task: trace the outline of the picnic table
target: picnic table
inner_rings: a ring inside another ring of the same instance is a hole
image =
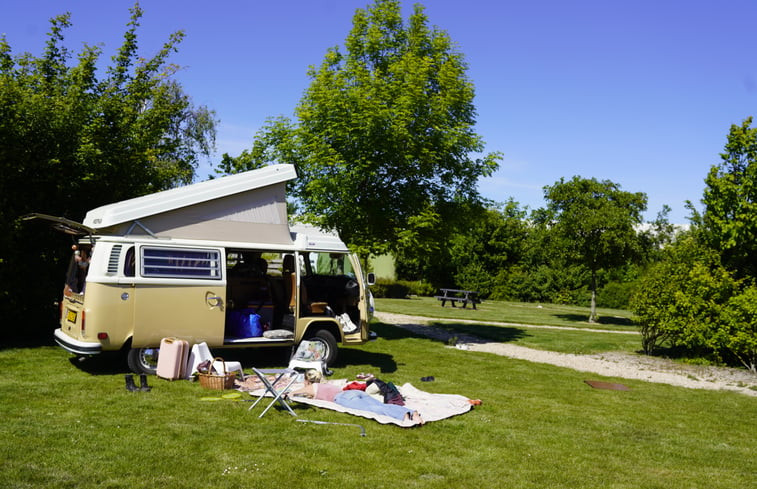
[[[476,307],[476,303],[481,302],[478,298],[478,291],[473,291],[456,289],[440,288],[441,295],[434,296],[436,299],[441,301],[442,308],[448,300],[454,308],[456,302],[462,302],[464,309],[469,302],[474,310]]]

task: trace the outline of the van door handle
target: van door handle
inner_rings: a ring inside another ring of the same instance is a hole
[[[219,296],[215,296],[210,293],[209,292],[206,296],[206,302],[212,307],[220,307],[223,303],[223,298]]]

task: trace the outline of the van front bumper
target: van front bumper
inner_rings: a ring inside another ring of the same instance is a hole
[[[57,344],[71,353],[82,355],[95,355],[102,352],[102,346],[100,343],[86,342],[80,341],[70,337],[61,330],[61,328],[57,328],[54,333],[54,338]]]

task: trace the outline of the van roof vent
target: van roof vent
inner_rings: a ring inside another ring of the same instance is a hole
[[[108,263],[107,272],[108,273],[116,274],[118,271],[119,260],[122,248],[122,245],[118,244],[113,246]]]

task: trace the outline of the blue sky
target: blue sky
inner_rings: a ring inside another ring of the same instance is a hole
[[[476,87],[477,129],[486,143],[486,151],[500,151],[505,155],[497,174],[480,182],[482,195],[500,202],[512,198],[531,209],[544,206],[542,187],[575,175],[619,182],[624,190],[647,193],[651,220],[665,203],[671,207],[671,221],[686,223],[685,200],[700,201],[708,168],[719,161],[730,125],[757,114],[757,56],[754,49],[754,27],[757,23],[757,1],[654,0],[536,0],[524,1],[466,0],[428,0],[423,2],[431,24],[447,31],[469,63],[468,75]],[[144,15],[138,37],[143,56],[152,56],[173,31],[184,30],[187,36],[171,61],[183,67],[177,78],[196,103],[215,110],[219,119],[217,154],[199,170],[202,179],[225,151],[235,156],[250,146],[254,134],[269,116],[290,115],[308,84],[307,66],[320,64],[327,49],[342,44],[349,31],[355,9],[368,6],[369,0],[207,1],[142,0]],[[51,17],[70,10],[73,24],[66,34],[67,46],[78,53],[83,43],[101,46],[106,61],[120,45],[132,2],[119,0],[6,0],[0,12],[0,29],[15,52],[41,53]],[[413,2],[402,2],[407,15]]]

